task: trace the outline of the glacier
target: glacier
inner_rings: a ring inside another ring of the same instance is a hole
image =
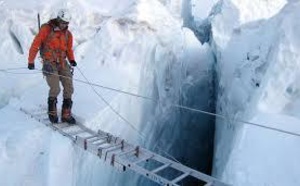
[[[22,0],[0,1],[0,42],[0,87],[0,185],[157,185],[152,182],[131,172],[120,173],[94,156],[76,147],[72,142],[21,112],[19,108],[38,109],[41,105],[45,108],[48,88],[41,72],[41,62],[36,58],[36,71],[30,71],[26,68],[28,51],[31,42],[38,29],[36,18],[39,12],[42,23],[55,16],[54,12],[63,6],[70,9],[73,18],[69,27],[74,36],[74,49],[78,67],[74,72],[74,83],[75,87],[73,112],[88,127],[94,130],[100,129],[108,132],[193,168],[209,174],[231,185],[299,185],[299,158],[300,152],[297,148],[300,141],[299,88],[298,82],[299,40],[299,1],[275,0],[271,1],[251,0],[164,0],[88,1],[74,0],[70,1],[50,0],[46,5],[43,1]],[[152,101],[103,88],[108,87],[153,99]],[[209,115],[181,108],[177,105],[181,105],[215,114]],[[91,83],[103,86],[91,87]]]

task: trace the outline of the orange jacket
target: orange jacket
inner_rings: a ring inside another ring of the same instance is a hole
[[[74,55],[72,47],[73,43],[73,37],[71,33],[67,28],[63,30],[60,30],[56,25],[55,20],[51,20],[46,24],[42,25],[42,26],[39,32],[34,39],[30,48],[29,52],[28,63],[33,64],[34,64],[34,60],[39,50],[41,50],[41,56],[44,61],[47,61],[61,63],[63,67],[64,66],[64,62],[66,58],[67,57],[69,61],[74,60]]]

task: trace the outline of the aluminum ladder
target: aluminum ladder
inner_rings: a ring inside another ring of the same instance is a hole
[[[225,186],[229,185],[220,181],[215,178],[192,169],[184,165],[147,150],[139,146],[136,146],[128,143],[124,140],[103,131],[99,130],[96,132],[79,123],[75,125],[71,125],[66,123],[50,124],[45,112],[41,113],[32,113],[21,108],[20,110],[50,127],[54,130],[69,138],[77,145],[85,150],[89,151],[120,171],[125,171],[129,169],[161,185],[170,186],[180,186],[180,182],[189,177],[205,186]],[[162,172],[168,175],[168,172],[176,172],[176,176],[172,178],[167,178],[159,173]],[[151,166],[147,166],[148,163]]]

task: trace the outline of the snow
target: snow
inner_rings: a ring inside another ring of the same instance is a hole
[[[181,111],[173,108],[172,104],[183,103],[198,108],[209,109],[212,86],[216,87],[216,112],[224,118],[216,118],[215,147],[213,162],[213,176],[231,185],[300,185],[299,173],[300,113],[299,75],[300,23],[299,0],[275,0],[271,1],[251,0],[192,0],[129,0],[117,1],[91,0],[87,1],[77,0],[68,1],[52,0],[46,2],[35,0],[11,1],[0,1],[0,57],[0,185],[153,185],[131,173],[120,173],[94,156],[81,150],[64,137],[26,115],[20,109],[34,110],[47,107],[48,88],[40,71],[42,65],[37,57],[35,62],[37,70],[31,71],[27,70],[27,55],[32,40],[38,29],[35,16],[40,13],[42,23],[55,16],[55,12],[60,8],[69,8],[72,15],[72,20],[69,26],[74,36],[74,49],[78,66],[75,70],[74,79],[75,87],[73,113],[88,127],[94,130],[100,129],[125,139],[131,143],[141,145],[168,156],[185,157],[181,159],[198,158],[195,162],[208,161],[202,153],[195,153],[192,148],[199,149],[208,144],[202,141],[200,130],[207,128],[205,121],[215,119],[203,117],[201,127],[195,120],[196,116],[187,114],[181,116]],[[190,29],[183,27],[183,19],[195,24],[211,24],[212,37],[209,43],[201,44]],[[95,86],[91,88],[90,83],[149,97],[160,101],[160,104]],[[59,109],[63,98],[58,97]],[[188,123],[181,123],[184,117]],[[213,70],[217,75],[214,80]],[[197,137],[191,138],[197,132]]]
[[[219,93],[217,108],[219,113],[225,116],[231,120],[218,120],[216,142],[215,164],[214,174],[233,185],[299,185],[298,175],[300,171],[298,164],[300,163],[298,150],[300,126],[299,115],[295,110],[299,102],[297,94],[298,59],[299,39],[296,35],[298,24],[296,20],[299,15],[299,2],[271,1],[269,5],[254,9],[249,7],[259,5],[254,1],[233,1],[229,2],[224,1],[225,11],[215,15],[213,22],[214,47],[217,52],[218,61],[219,87],[223,91]],[[249,123],[259,124],[264,127],[250,126]],[[239,121],[249,121],[247,125]]]
[[[179,65],[185,68],[184,62],[187,61],[195,71],[205,65],[197,66],[197,53],[202,52],[205,60],[212,61],[212,55],[208,47],[202,47],[197,40],[189,30],[181,28],[181,22],[178,16],[173,17],[167,9],[160,3],[154,0],[150,1],[96,1],[92,2],[76,1],[50,1],[46,4],[42,2],[27,0],[20,4],[16,1],[2,2],[1,7],[1,20],[4,24],[0,27],[1,35],[0,53],[2,57],[1,63],[1,90],[0,94],[1,102],[1,111],[0,116],[3,120],[1,124],[1,152],[0,185],[93,185],[102,184],[107,185],[134,184],[138,182],[139,176],[133,177],[133,173],[120,174],[97,158],[79,149],[67,139],[63,137],[21,112],[20,107],[31,111],[47,107],[48,88],[40,70],[42,65],[37,57],[35,62],[37,70],[31,71],[27,70],[27,62],[28,50],[34,35],[37,31],[36,14],[40,13],[42,23],[53,17],[58,8],[69,8],[72,16],[72,20],[69,25],[74,37],[74,46],[75,54],[78,65],[74,73],[74,80],[75,92],[73,98],[73,113],[88,127],[96,131],[100,129],[125,139],[132,144],[141,145],[157,143],[155,138],[145,132],[154,127],[151,123],[144,120],[143,116],[146,112],[145,101],[140,98],[130,96],[102,88],[89,86],[90,83],[128,92],[151,97],[153,91],[152,87],[157,85],[159,89],[159,98],[168,102],[172,102],[167,97],[175,95],[175,101],[178,97],[176,91],[180,89],[182,79],[176,79]],[[192,83],[194,77],[191,73],[187,80]],[[62,100],[61,95],[58,99],[58,108],[60,108]],[[165,149],[160,145],[156,144],[156,148]],[[7,158],[7,154],[12,154],[15,156]],[[28,3],[28,8],[21,8]],[[9,165],[13,161],[15,166]]]
[[[207,1],[203,1],[200,3],[196,0],[192,0],[191,3],[193,8],[191,9],[192,13],[193,16],[195,20],[199,21],[204,19],[208,17],[211,12],[211,11],[213,7],[218,1],[218,0]]]

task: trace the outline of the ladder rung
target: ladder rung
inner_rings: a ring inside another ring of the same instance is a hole
[[[100,136],[97,138],[98,139],[94,141],[107,139],[106,141],[108,141],[109,136]]]
[[[146,161],[154,157],[154,155],[152,154],[147,156],[146,156],[137,160],[132,162],[132,163],[137,164],[142,163],[140,162]]]
[[[99,140],[99,138],[98,137],[94,137],[94,138],[87,139],[86,141],[89,143],[93,143]]]
[[[172,184],[174,184],[180,181],[190,175],[190,173],[188,172],[185,173],[176,178],[172,180]]]
[[[94,145],[98,143],[100,140],[102,143],[103,140],[97,137],[98,138],[93,138],[89,140],[87,140],[87,143],[93,144]],[[106,141],[105,139],[104,141]]]
[[[100,136],[102,137],[98,136],[100,137],[95,138],[97,139],[89,140],[90,144],[91,143],[98,141],[101,141],[99,140],[103,141],[105,138],[106,140],[105,139],[106,143],[107,141],[108,136]],[[96,144],[96,143],[95,142],[95,144]]]
[[[118,146],[122,144],[110,144],[110,143],[108,143],[109,145],[104,147],[98,147],[99,150],[106,150],[106,149],[109,149],[119,145]],[[107,143],[107,142],[106,142]]]
[[[82,130],[79,126],[75,125],[72,125],[58,129],[66,133],[71,133],[72,131],[81,130]]]
[[[121,149],[122,145],[123,144],[117,144],[115,145],[105,149],[106,153],[109,152],[113,151],[117,149]]]
[[[72,126],[70,124],[62,123],[60,124],[53,124],[52,126],[57,129],[60,130],[70,127]]]
[[[122,146],[122,144],[118,144],[120,145],[117,145],[113,147],[106,150],[105,151],[105,156],[104,160],[108,159],[107,158],[108,153],[112,152],[116,150],[121,150]]]
[[[86,132],[84,131],[80,129],[81,130],[74,131],[69,133],[67,132],[65,132],[72,136],[82,133]]]
[[[97,155],[101,158],[104,150],[104,152],[105,152],[109,150],[111,148],[115,148],[117,145],[119,149],[122,145],[121,144],[117,144],[111,145],[111,144],[105,147],[99,147],[99,145],[97,149],[98,153]]]
[[[192,169],[181,164],[173,161],[143,148],[129,144],[120,138],[100,130],[97,133],[90,129],[79,123],[76,125],[71,125],[67,123],[50,124],[49,119],[43,120],[46,115],[33,114],[29,111],[23,110],[21,107],[21,110],[32,117],[50,127],[54,130],[69,138],[81,147],[100,157],[100,158],[111,162],[109,163],[115,167],[120,167],[123,172],[128,168],[144,176],[161,185],[179,186],[179,184],[184,179],[189,176],[193,177],[204,182],[206,186],[211,186],[215,185],[222,186],[228,185],[213,177]],[[180,172],[178,176],[169,180],[161,175],[159,175],[159,171],[165,171],[170,167]],[[149,160],[157,161],[160,165],[152,170],[149,170],[140,163],[145,163]],[[75,135],[80,134],[82,135]]]
[[[125,151],[125,150],[122,152],[117,154],[115,154],[119,157],[127,155],[131,153],[135,153],[136,149],[135,147],[131,147],[133,148],[129,148],[129,149]]]
[[[108,135],[110,134],[103,131],[99,130],[97,132],[98,135]]]
[[[156,173],[170,166],[171,164],[172,163],[169,163],[165,164],[151,171],[152,173]]]
[[[100,142],[96,143],[91,144],[97,146],[97,148],[102,148],[100,146],[108,142],[104,140],[105,141],[101,140],[103,141],[98,141]]]
[[[64,126],[60,129],[63,130],[68,129],[68,128],[72,130],[72,129],[76,128],[80,129],[80,127],[78,125],[74,124],[66,124],[68,123],[64,124],[64,123],[60,125],[62,125]]]
[[[86,137],[83,138],[83,140],[89,140],[98,136],[100,135],[97,134],[93,134],[93,135]]]

